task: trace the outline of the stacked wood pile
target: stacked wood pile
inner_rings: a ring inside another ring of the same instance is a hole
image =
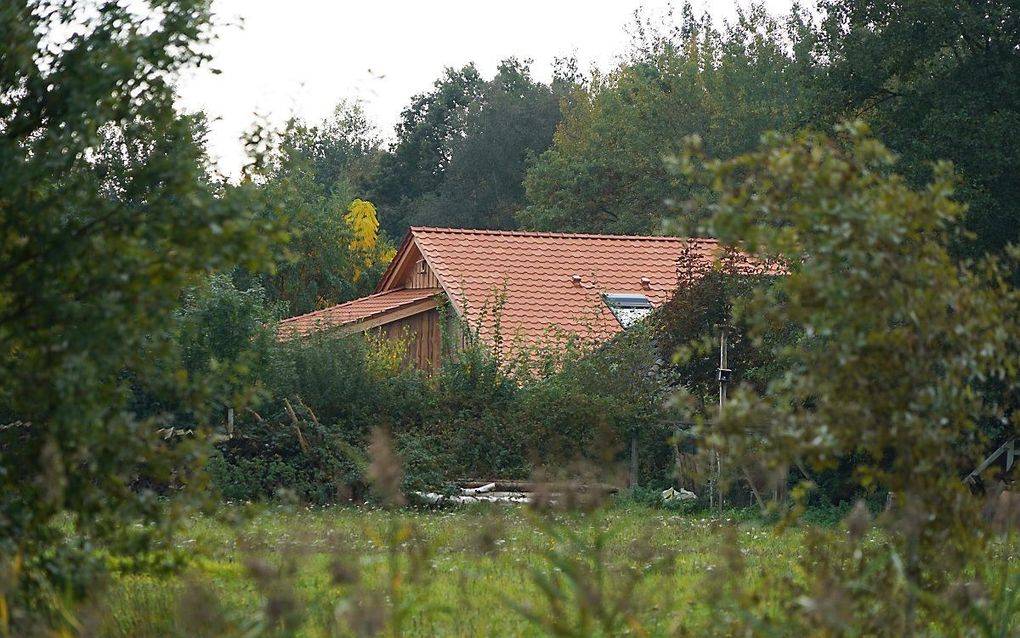
[[[452,494],[443,494],[432,492],[416,492],[412,494],[423,502],[430,505],[487,503],[534,503],[539,493],[544,498],[556,498],[569,492],[583,492],[596,491],[604,495],[617,493],[619,488],[605,484],[581,484],[570,482],[538,483],[531,481],[505,480],[486,480],[464,479],[456,482],[456,491]]]

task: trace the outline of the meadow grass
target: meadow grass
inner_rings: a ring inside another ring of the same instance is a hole
[[[379,627],[379,614],[396,614],[394,596],[401,597],[401,634],[410,636],[545,635],[541,627],[525,617],[530,613],[579,627],[588,595],[591,605],[626,607],[634,635],[671,635],[681,619],[687,627],[711,622],[712,604],[706,598],[715,572],[727,570],[727,549],[738,542],[744,584],[752,588],[762,573],[786,569],[794,579],[801,549],[798,529],[780,534],[772,527],[739,515],[711,517],[633,506],[614,506],[591,513],[538,514],[517,506],[475,507],[441,511],[388,512],[367,507],[306,508],[264,507],[235,525],[222,522],[243,512],[226,507],[225,517],[194,517],[177,539],[178,548],[193,557],[185,572],[163,576],[116,574],[93,611],[95,633],[106,636],[183,636],[272,633],[305,636],[370,633]],[[538,586],[541,576],[567,576],[552,598]],[[571,565],[593,566],[597,562],[607,569],[572,580]],[[386,601],[373,610],[371,600]]]

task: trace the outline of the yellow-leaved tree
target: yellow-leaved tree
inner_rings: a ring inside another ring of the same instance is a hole
[[[354,234],[349,246],[355,254],[355,262],[354,281],[358,281],[363,272],[378,263],[386,263],[393,258],[395,251],[392,247],[378,242],[378,232],[379,224],[376,207],[370,202],[362,199],[355,199],[351,202],[344,219]]]

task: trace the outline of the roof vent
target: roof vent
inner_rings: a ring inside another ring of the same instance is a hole
[[[622,293],[604,293],[602,298],[622,327],[626,329],[649,314],[653,308],[651,303],[645,295]]]
[[[640,282],[643,288],[647,290],[651,289],[651,282],[650,278],[646,277],[641,277]]]
[[[580,286],[582,281],[582,277],[578,274],[574,274],[571,278],[574,285],[576,286]]]

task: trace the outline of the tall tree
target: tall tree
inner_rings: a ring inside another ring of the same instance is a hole
[[[344,100],[337,104],[331,115],[315,127],[297,119],[291,120],[281,135],[267,168],[269,180],[295,170],[295,161],[304,160],[308,164],[301,168],[310,172],[315,183],[326,197],[337,194],[350,199],[366,176],[374,171],[379,158],[379,140],[361,105],[356,102]]]
[[[84,549],[97,538],[130,541],[134,552],[145,547],[146,536],[166,527],[125,523],[158,521],[165,511],[150,489],[132,489],[141,467],[155,481],[168,481],[172,467],[187,477],[186,445],[171,449],[160,446],[151,420],[140,419],[128,408],[123,369],[144,376],[169,375],[185,394],[202,394],[183,374],[159,367],[142,353],[169,342],[169,325],[182,288],[207,270],[263,262],[268,234],[251,223],[239,198],[223,199],[208,180],[197,122],[177,115],[170,81],[182,67],[200,62],[210,12],[207,3],[197,0],[155,0],[130,4],[16,0],[0,7],[0,207],[0,572],[15,577],[0,591],[1,633],[33,634],[40,613],[68,593],[82,593],[97,565],[87,563]]]
[[[463,135],[455,140],[449,165],[435,196],[408,221],[414,224],[513,229],[517,226],[513,214],[524,202],[523,180],[528,159],[549,147],[559,117],[559,94],[566,83],[557,78],[552,86],[533,81],[527,62],[510,59],[502,62],[494,78],[486,83],[478,99],[469,105]]]
[[[385,242],[357,243],[358,230],[349,223],[348,210],[357,193],[356,188],[374,168],[378,158],[378,143],[360,107],[351,103],[341,103],[331,118],[316,127],[293,119],[281,134],[266,163],[250,176],[256,191],[255,209],[258,217],[287,228],[289,238],[278,246],[278,264],[274,272],[252,275],[240,270],[235,277],[240,288],[263,286],[270,301],[286,303],[288,315],[301,314],[354,298],[368,292],[375,283],[375,276],[385,264],[389,244]],[[250,189],[251,183],[241,188]]]
[[[629,60],[607,75],[595,74],[577,88],[564,104],[563,120],[555,134],[554,143],[529,170],[526,178],[527,206],[517,215],[522,227],[547,230],[631,233],[658,232],[665,217],[665,200],[691,191],[684,177],[668,174],[662,158],[679,150],[679,142],[687,135],[698,133],[713,152],[724,158],[752,148],[764,131],[793,128],[798,121],[799,84],[796,57],[788,45],[799,24],[796,18],[788,25],[781,24],[759,7],[740,13],[737,21],[720,32],[707,16],[698,20],[689,5],[684,6],[677,22],[665,29],[640,21]]]
[[[464,132],[467,107],[478,97],[483,81],[472,63],[458,70],[449,67],[440,79],[435,82],[433,91],[414,96],[411,103],[402,113],[396,128],[397,142],[391,152],[382,157],[378,174],[371,183],[371,197],[382,207],[382,227],[396,239],[403,235],[417,199],[434,192],[442,182],[445,171],[452,157],[453,143]]]
[[[512,228],[517,225],[511,214],[523,203],[523,178],[529,157],[548,148],[559,116],[558,101],[565,82],[557,78],[550,86],[532,79],[529,62],[509,59],[502,62],[492,80],[483,80],[471,64],[458,71],[450,69],[437,81],[432,92],[415,97],[397,130],[397,141],[392,151],[381,160],[379,175],[370,189],[379,204],[383,227],[394,239],[402,236],[410,225],[460,226],[483,228]]]
[[[985,0],[934,2],[923,0],[820,0],[819,7],[825,15],[815,37],[817,58],[824,61],[814,77],[820,120],[852,116],[866,118],[878,136],[902,157],[902,171],[918,185],[930,178],[933,161],[951,159],[962,178],[959,194],[969,206],[962,225],[976,236],[959,240],[955,249],[966,257],[1001,251],[1006,244],[1020,240],[1020,140],[1020,81],[1020,4],[1014,1]]]

